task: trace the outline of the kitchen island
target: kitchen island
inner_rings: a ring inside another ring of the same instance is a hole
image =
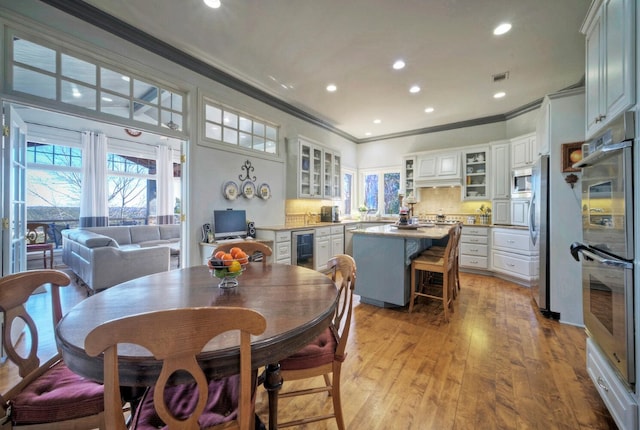
[[[432,245],[434,241],[443,239],[447,237],[451,225],[427,225],[414,229],[407,229],[392,225],[379,226],[353,230],[353,254],[357,267],[357,279],[355,293],[361,296],[361,302],[383,307],[394,307],[407,305],[410,297],[411,280],[410,265],[413,258]]]

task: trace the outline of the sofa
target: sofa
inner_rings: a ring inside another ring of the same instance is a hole
[[[151,274],[170,270],[171,255],[178,255],[180,250],[180,225],[136,225],[132,226],[88,227],[62,230],[63,246],[62,256],[63,261],[87,287],[90,295],[120,283]]]

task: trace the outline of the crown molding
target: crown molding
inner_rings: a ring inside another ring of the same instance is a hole
[[[187,68],[201,75],[264,103],[274,108],[307,122],[325,129],[357,144],[418,135],[476,126],[505,121],[539,108],[542,102],[543,97],[506,113],[452,123],[360,139],[315,116],[229,74],[156,38],[125,22],[120,20],[81,0],[40,0],[41,2],[60,10],[151,52]],[[560,91],[584,86],[584,76],[579,82]]]

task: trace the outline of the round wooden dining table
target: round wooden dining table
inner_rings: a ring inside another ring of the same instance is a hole
[[[263,334],[252,337],[252,368],[267,366],[265,386],[268,390],[278,390],[281,382],[278,362],[303,347],[321,333],[331,323],[338,298],[337,290],[330,278],[320,272],[296,266],[255,262],[249,264],[238,279],[239,286],[228,289],[218,288],[219,280],[212,276],[207,266],[197,266],[154,274],[120,284],[89,297],[76,305],[64,316],[56,328],[56,341],[67,366],[76,373],[97,381],[103,381],[103,356],[91,357],[84,351],[84,342],[89,332],[106,321],[141,313],[177,308],[211,306],[227,306],[247,308],[258,311],[266,318],[267,328]],[[154,385],[162,366],[145,348],[124,343],[118,347],[120,379],[121,386],[144,387]],[[214,378],[239,373],[239,336],[222,334],[207,344],[199,356],[199,363],[209,377]]]

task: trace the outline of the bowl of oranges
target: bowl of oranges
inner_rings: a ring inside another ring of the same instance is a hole
[[[237,286],[238,282],[237,278],[241,275],[245,267],[249,261],[248,255],[239,247],[232,247],[229,252],[219,251],[212,256],[208,262],[208,266],[213,276],[221,280],[218,286],[221,288],[232,288]]]

